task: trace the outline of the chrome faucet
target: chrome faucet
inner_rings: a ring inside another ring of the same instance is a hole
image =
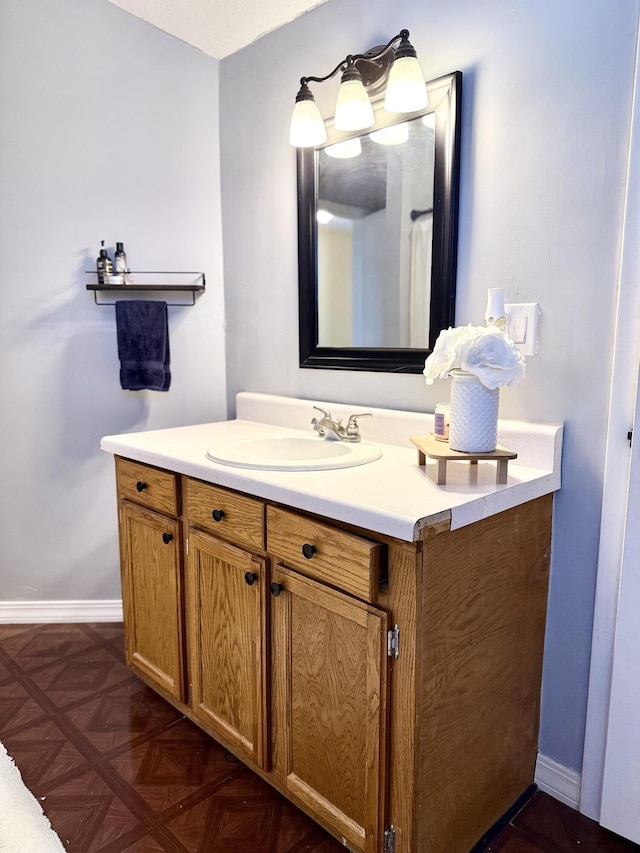
[[[312,407],[323,414],[322,418],[314,417],[311,422],[315,431],[317,431],[320,437],[324,437],[329,429],[339,440],[347,442],[361,442],[361,437],[358,423],[358,419],[364,417],[371,417],[373,413],[367,412],[354,414],[349,417],[346,427],[342,424],[342,419],[333,420],[330,412],[317,406]]]

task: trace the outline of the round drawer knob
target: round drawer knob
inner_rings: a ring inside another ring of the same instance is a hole
[[[137,481],[136,486],[137,492],[141,492],[147,488],[147,483],[141,481]]]
[[[172,534],[165,532],[162,536],[163,541],[165,544],[169,544],[174,538]]]
[[[306,542],[302,547],[302,552],[303,556],[307,559],[311,559],[316,552],[317,548],[313,545]]]
[[[253,572],[246,572],[244,576],[245,581],[247,585],[252,586],[258,579],[258,575]]]
[[[213,519],[217,522],[219,522],[223,519],[224,515],[224,511],[219,509],[214,509],[211,514],[212,514]]]
[[[285,587],[280,583],[273,581],[275,582],[271,582],[270,587],[271,594],[275,597],[278,597]]]

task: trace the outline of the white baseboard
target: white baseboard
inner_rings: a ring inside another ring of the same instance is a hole
[[[9,601],[0,601],[0,624],[66,623],[119,622],[123,620],[122,600],[70,600],[68,601],[31,601],[27,602]]]
[[[562,765],[547,756],[538,754],[535,772],[535,781],[539,789],[574,809],[579,810],[581,779],[581,774]]]

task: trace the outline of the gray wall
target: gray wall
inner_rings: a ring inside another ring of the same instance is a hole
[[[4,601],[117,599],[120,593],[113,459],[98,449],[101,435],[224,418],[226,414],[218,134],[218,63],[102,0],[0,0],[0,471],[2,507],[0,514],[0,599]],[[123,239],[133,269],[206,271],[208,288],[194,308],[169,308],[173,379],[170,393],[123,392],[119,385],[114,308],[97,306],[85,288],[84,270],[92,269],[103,237],[110,246]]]
[[[228,320],[227,367],[229,402],[242,389],[429,412],[449,391],[445,381],[426,388],[421,377],[306,370],[298,368],[295,151],[287,143],[289,120],[300,76],[326,74],[341,57],[384,42],[403,27],[408,27],[427,79],[458,69],[463,72],[463,138],[457,323],[482,322],[488,286],[506,287],[507,301],[537,301],[542,306],[541,353],[529,361],[526,382],[501,393],[501,416],[566,423],[562,491],[557,495],[543,692],[540,751],[572,769],[581,767],[616,290],[639,0],[619,0],[615,3],[541,0],[452,0],[446,3],[417,0],[333,0],[222,61],[220,99],[223,231]],[[315,85],[314,92],[325,115],[331,115],[338,84]]]

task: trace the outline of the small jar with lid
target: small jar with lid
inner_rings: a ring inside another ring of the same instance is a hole
[[[450,404],[448,403],[438,403],[435,408],[434,427],[434,436],[437,440],[444,441],[448,441],[449,437],[450,415]]]

